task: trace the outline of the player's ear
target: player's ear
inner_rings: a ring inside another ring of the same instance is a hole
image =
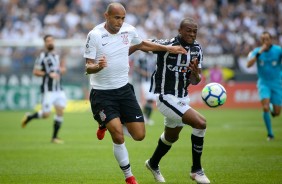
[[[104,18],[107,19],[108,19],[108,13],[105,12],[104,14]]]

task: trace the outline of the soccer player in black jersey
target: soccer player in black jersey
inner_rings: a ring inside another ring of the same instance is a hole
[[[61,79],[61,75],[65,73],[66,69],[64,61],[60,59],[59,55],[54,52],[55,45],[54,44],[54,39],[52,35],[46,35],[43,40],[44,40],[45,51],[41,52],[34,65],[33,73],[35,76],[42,77],[41,91],[42,95],[42,107],[39,111],[32,114],[25,115],[22,121],[22,128],[24,128],[31,120],[41,118],[48,118],[51,112],[52,106],[54,106],[56,113],[54,117],[54,127],[51,142],[60,144],[64,141],[58,138],[58,133],[61,126],[63,122],[63,114],[65,106],[66,106],[67,100],[66,96],[62,88]]]
[[[186,18],[181,21],[178,36],[169,40],[152,40],[153,42],[165,45],[180,45],[187,50],[187,55],[183,54],[173,54],[166,52],[153,52],[157,54],[157,66],[155,71],[152,76],[150,92],[151,91],[158,94],[157,101],[157,106],[159,110],[165,117],[164,125],[165,124],[164,131],[160,137],[156,148],[152,156],[145,163],[146,167],[151,171],[154,177],[157,182],[166,182],[160,171],[159,166],[159,162],[171,148],[173,144],[178,140],[181,131],[184,125],[190,125],[193,129],[191,137],[192,147],[192,158],[193,164],[191,170],[190,177],[198,183],[202,183],[206,184],[210,182],[203,170],[201,163],[201,157],[203,149],[204,138],[206,130],[206,118],[189,105],[189,99],[187,87],[191,84],[196,86],[201,80],[201,67],[203,59],[203,53],[200,44],[195,40],[197,34],[198,26],[194,19],[190,18]],[[149,51],[146,47],[142,47],[137,50]],[[132,46],[129,52],[133,52],[137,49]]]

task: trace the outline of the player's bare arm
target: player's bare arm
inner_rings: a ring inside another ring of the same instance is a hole
[[[107,67],[107,62],[105,56],[101,57],[103,58],[100,58],[97,62],[93,59],[86,58],[86,61],[85,70],[87,74],[92,74],[96,73],[100,71],[105,67]]]
[[[254,65],[257,60],[262,52],[263,52],[268,49],[268,48],[267,44],[263,44],[261,48],[257,54],[249,60],[248,59],[247,66],[248,68]]]
[[[65,65],[65,61],[63,58],[60,63],[60,74],[65,74],[67,70]]]
[[[187,51],[181,46],[177,46],[163,45],[152,42],[151,41],[143,40],[140,44],[136,45],[130,47],[129,54],[129,55],[136,51],[136,50],[140,50],[145,52],[152,51],[166,51],[175,54],[187,54]]]
[[[198,68],[198,60],[199,59],[196,58],[192,59],[192,60],[189,65],[189,67],[188,67],[191,72],[190,79],[190,83],[193,85],[197,85],[201,80],[201,70],[202,69]]]
[[[34,69],[33,72],[34,75],[38,77],[42,77],[47,73],[43,71],[38,69]]]
[[[43,71],[38,69],[34,69],[33,72],[34,75],[38,77],[42,77],[46,75],[50,75],[48,76],[54,79],[59,79],[60,77],[58,73],[54,72],[47,73]]]

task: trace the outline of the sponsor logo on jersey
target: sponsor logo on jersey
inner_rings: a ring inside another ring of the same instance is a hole
[[[170,56],[167,57],[170,59],[176,59],[176,57]]]
[[[197,51],[189,53],[192,55],[198,55],[200,53]]]
[[[186,73],[188,71],[188,67],[186,66],[179,66],[167,65],[167,67],[170,71],[177,72]]]
[[[106,33],[101,36],[103,38],[110,36]]]

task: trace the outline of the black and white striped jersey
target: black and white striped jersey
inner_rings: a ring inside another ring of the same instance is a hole
[[[199,62],[198,67],[200,69],[203,60],[203,56],[202,49],[199,43],[196,41],[192,44],[188,45],[178,36],[170,40],[152,40],[153,42],[158,43],[164,45],[180,45],[188,51],[187,55],[181,54],[173,54],[166,52],[154,52],[157,56],[157,66],[151,78],[151,84],[150,91],[159,94],[170,94],[181,98],[187,96],[188,92],[187,88],[190,83],[189,79],[191,72],[188,68],[190,62],[193,58],[197,57]]]
[[[59,80],[58,80],[51,78],[48,74],[52,72],[58,72],[56,73],[60,74],[60,62],[59,55],[49,52],[41,52],[39,56],[35,62],[34,68],[45,72],[46,74],[47,75],[43,76],[41,87],[41,92],[43,93],[49,91],[60,91],[62,90],[61,81],[61,76]]]

